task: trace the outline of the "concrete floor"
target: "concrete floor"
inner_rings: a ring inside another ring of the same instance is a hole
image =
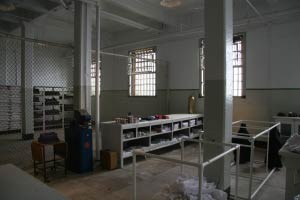
[[[94,172],[90,174],[80,175],[71,175],[66,178],[53,180],[48,184],[52,187],[56,189],[71,199],[78,200],[89,199],[94,200],[98,199],[113,200],[128,200],[132,199],[132,173],[131,169],[132,165],[129,163],[124,168],[111,171],[104,171],[99,168]],[[164,199],[159,194],[165,190],[169,185],[174,183],[179,175],[180,177],[180,169],[179,165],[172,163],[155,159],[147,159],[138,162],[137,169],[137,178],[138,184],[137,193],[138,199],[146,200],[150,199],[157,200]],[[274,173],[257,195],[255,199],[264,200],[284,200],[284,192],[285,169],[283,169]],[[239,178],[239,195],[243,197],[247,197],[249,179],[243,178]],[[186,160],[196,161],[197,155],[197,146],[191,145],[186,148],[185,155]],[[162,155],[179,159],[180,151],[175,148],[171,148]],[[264,165],[255,164],[254,175],[261,177],[265,176]],[[185,174],[192,176],[197,176],[197,172],[195,168],[185,167]],[[246,174],[249,168],[248,164],[241,165],[241,173]],[[234,189],[234,176],[232,176],[231,184],[231,188]],[[262,157],[263,153],[261,152],[256,152],[257,158]],[[253,186],[254,184],[253,192],[259,183],[258,181],[254,181]],[[231,171],[234,172],[234,166]]]
[[[70,172],[65,178],[62,173],[58,173],[52,176],[51,180],[48,185],[56,189],[68,198],[76,200],[94,199],[115,200],[128,200],[132,199],[132,174],[130,162],[122,169],[118,169],[110,171],[103,170],[99,167],[95,167],[95,172],[86,174],[75,174]],[[155,159],[140,160],[137,165],[138,199],[146,200],[151,199],[156,200],[163,199],[159,195],[169,185],[174,183],[180,174],[180,167],[176,164]],[[33,175],[30,147],[30,141],[20,141],[17,137],[12,135],[6,136],[1,135],[0,138],[0,164],[12,163]],[[257,195],[255,199],[266,200],[272,199],[280,200],[284,200],[285,186],[284,187],[285,177],[285,168],[274,173]],[[190,145],[186,147],[185,156],[186,160],[196,161],[198,153],[196,145]],[[156,152],[166,156],[179,159],[180,151],[175,146],[162,152]],[[248,180],[245,178],[239,178],[240,185],[238,189],[241,196],[246,197],[248,189]],[[255,164],[254,175],[262,177],[264,174],[264,165]],[[185,173],[191,176],[198,176],[195,168],[185,167]],[[249,169],[248,163],[241,166],[241,172],[247,173]],[[257,157],[263,160],[264,152],[257,151]],[[234,188],[234,176],[232,176],[231,185],[232,191]],[[254,190],[260,182],[254,181]],[[234,166],[231,171],[234,172]]]

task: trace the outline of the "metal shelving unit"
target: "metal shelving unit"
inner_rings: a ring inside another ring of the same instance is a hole
[[[1,85],[0,88],[0,94],[1,92],[0,99],[0,134],[3,133],[20,132],[21,130],[21,88],[18,86],[7,86]]]
[[[64,87],[52,87],[36,86],[33,88],[34,114],[34,130],[41,130],[45,131],[49,129],[63,128],[68,125],[67,119],[72,118],[73,111],[73,107],[69,106],[69,110],[65,110],[65,105],[69,105],[73,105],[73,95],[72,88]]]

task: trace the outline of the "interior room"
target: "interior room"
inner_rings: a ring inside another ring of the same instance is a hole
[[[36,199],[113,200],[197,200],[253,199],[258,200],[300,200],[300,55],[300,0],[42,0],[1,0],[0,5],[0,193],[0,200]]]

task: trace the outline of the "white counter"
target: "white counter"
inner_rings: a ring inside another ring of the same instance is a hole
[[[282,157],[282,161],[286,169],[285,198],[287,200],[293,200],[296,195],[300,193],[300,154],[298,153],[294,153],[287,150],[285,145],[280,149],[279,153]]]

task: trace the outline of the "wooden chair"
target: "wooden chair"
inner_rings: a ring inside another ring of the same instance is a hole
[[[47,169],[51,168],[49,169],[56,171],[57,166],[61,166],[64,167],[65,174],[66,176],[67,171],[66,167],[66,163],[67,147],[66,143],[62,142],[51,144],[53,147],[53,159],[46,159],[45,148],[45,144],[40,143],[37,141],[32,141],[31,146],[32,156],[34,168],[34,175],[36,176],[38,173],[38,171],[41,171],[43,175],[44,181],[44,182],[48,181],[47,173]],[[63,165],[62,166],[61,162],[64,161]]]
[[[54,155],[54,170],[56,170],[56,167],[59,166],[63,167],[65,175],[67,174],[67,143],[63,142],[59,143],[57,143],[53,145]]]

